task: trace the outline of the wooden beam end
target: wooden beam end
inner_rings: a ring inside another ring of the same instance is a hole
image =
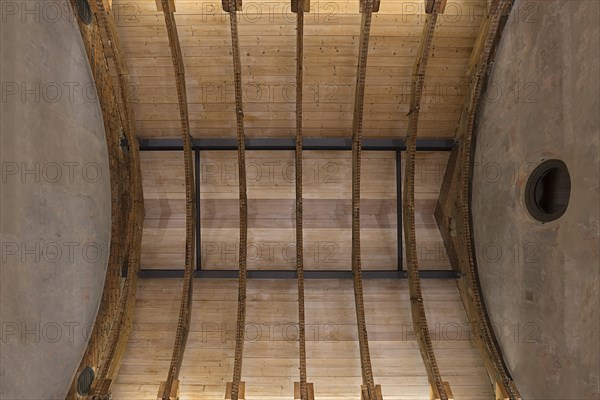
[[[372,12],[379,12],[381,1],[382,0],[373,0],[372,3]],[[359,0],[359,9],[360,13],[362,13],[366,12],[366,6],[365,8],[366,2],[368,0]]]
[[[430,399],[433,400],[439,400],[442,398],[441,397],[435,385],[431,385],[430,388]],[[443,382],[443,386],[447,396],[448,400],[454,400],[454,397],[450,386],[448,382]]]
[[[439,13],[442,14],[446,11],[445,10],[447,2],[447,0],[440,0]]]
[[[447,0],[425,0],[425,10],[427,14],[432,14],[436,8],[437,6],[437,13],[442,15],[445,11]]]
[[[229,0],[222,0],[222,6],[224,11],[228,13],[232,12],[231,11],[229,4]],[[242,5],[243,7],[242,0],[234,0],[235,10],[236,11],[242,11]]]
[[[176,12],[175,1],[176,0],[167,0],[167,4],[168,8],[167,10],[164,10],[163,4],[163,0],[154,0],[156,1],[157,11],[162,12]]]
[[[112,380],[110,379],[103,379],[97,381],[93,383],[91,392],[96,393],[98,393],[98,397],[103,399],[109,397],[111,392]]]
[[[301,395],[300,386],[300,382],[294,382],[294,400],[314,400],[314,387],[313,383],[306,383],[307,387],[307,395],[308,395],[307,399],[302,399]]]
[[[298,13],[299,7],[302,6],[305,13],[311,12],[310,11],[310,0],[291,0],[291,11],[294,13]]]
[[[232,400],[233,382],[227,382],[226,387],[225,400]],[[245,400],[245,382],[241,381],[239,385],[238,395],[237,400]]]
[[[503,382],[496,382],[495,385],[495,400],[510,400],[510,397],[509,392],[506,386]],[[516,394],[517,396],[515,400],[521,400],[521,396],[517,393]],[[514,391],[515,393],[516,389],[513,385],[513,393]]]
[[[374,397],[369,397],[367,385],[361,385],[361,400],[383,400],[381,385],[375,385],[375,392]]]
[[[159,388],[157,396],[157,400],[178,400],[179,398],[179,380],[174,380],[169,391],[168,397],[163,397],[163,396],[165,392],[165,388],[167,383],[166,381],[162,381],[159,386]]]

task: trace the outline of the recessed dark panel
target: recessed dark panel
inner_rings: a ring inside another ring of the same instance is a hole
[[[542,162],[531,174],[526,184],[525,197],[525,202],[528,210],[532,217],[541,222],[549,222],[557,219],[564,214],[568,206],[570,195],[571,185],[570,176],[566,165],[562,160],[553,159]]]

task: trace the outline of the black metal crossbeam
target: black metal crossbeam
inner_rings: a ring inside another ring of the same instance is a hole
[[[293,138],[248,138],[246,142],[246,150],[295,150],[295,142]],[[303,143],[303,150],[351,150],[351,138],[304,138]],[[237,150],[236,138],[197,138],[192,140],[192,149],[197,150]],[[362,149],[374,151],[406,150],[404,139],[395,138],[363,138]],[[139,151],[175,151],[183,148],[181,139],[139,139]],[[417,151],[449,151],[454,147],[455,143],[453,139],[417,139]]]
[[[248,270],[247,275],[248,279],[296,279],[296,270]],[[352,270],[307,270],[305,273],[305,279],[352,279]],[[388,270],[369,270],[362,271],[363,279],[407,279],[407,271]],[[236,279],[240,276],[238,270],[196,270],[194,276],[196,278],[225,279]],[[164,269],[144,269],[140,271],[140,277],[149,278],[179,278],[183,277],[183,270]],[[453,270],[423,270],[419,272],[422,279],[456,279],[460,277],[459,273]]]

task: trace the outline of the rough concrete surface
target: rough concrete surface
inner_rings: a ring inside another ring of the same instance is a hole
[[[2,251],[2,263],[0,271],[0,317],[2,328],[0,359],[0,399],[64,399],[86,345],[99,305],[106,270],[111,217],[108,159],[101,112],[79,30],[70,12],[70,2],[58,1],[10,2],[16,13],[2,5],[1,40],[1,76],[2,86],[0,155],[2,170],[0,201],[0,220]]]
[[[500,44],[493,69],[487,99],[479,119],[473,187],[473,216],[481,285],[488,310],[509,368],[525,400],[599,399],[600,347],[599,164],[599,4],[598,0],[555,0],[527,2],[517,1]],[[565,162],[570,172],[572,188],[568,210],[559,220],[543,224],[530,217],[524,204],[524,191],[529,172],[544,159],[557,158]]]

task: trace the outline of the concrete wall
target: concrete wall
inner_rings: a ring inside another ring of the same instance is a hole
[[[102,116],[80,34],[70,10],[69,1],[27,1],[23,2],[3,2],[1,30],[1,73],[2,89],[0,146],[2,171],[0,217],[2,249],[0,318],[2,325],[0,360],[0,399],[63,399],[83,354],[99,305],[107,264],[111,211],[108,161]]]
[[[551,0],[529,2],[517,1],[499,47],[491,78],[491,86],[479,121],[473,189],[473,218],[482,291],[508,365],[524,399],[599,399],[600,340],[599,227],[599,62],[599,1]],[[544,159],[557,158],[563,160],[569,168],[572,184],[570,203],[567,211],[559,220],[544,224],[535,221],[528,214],[523,199],[528,173]]]

